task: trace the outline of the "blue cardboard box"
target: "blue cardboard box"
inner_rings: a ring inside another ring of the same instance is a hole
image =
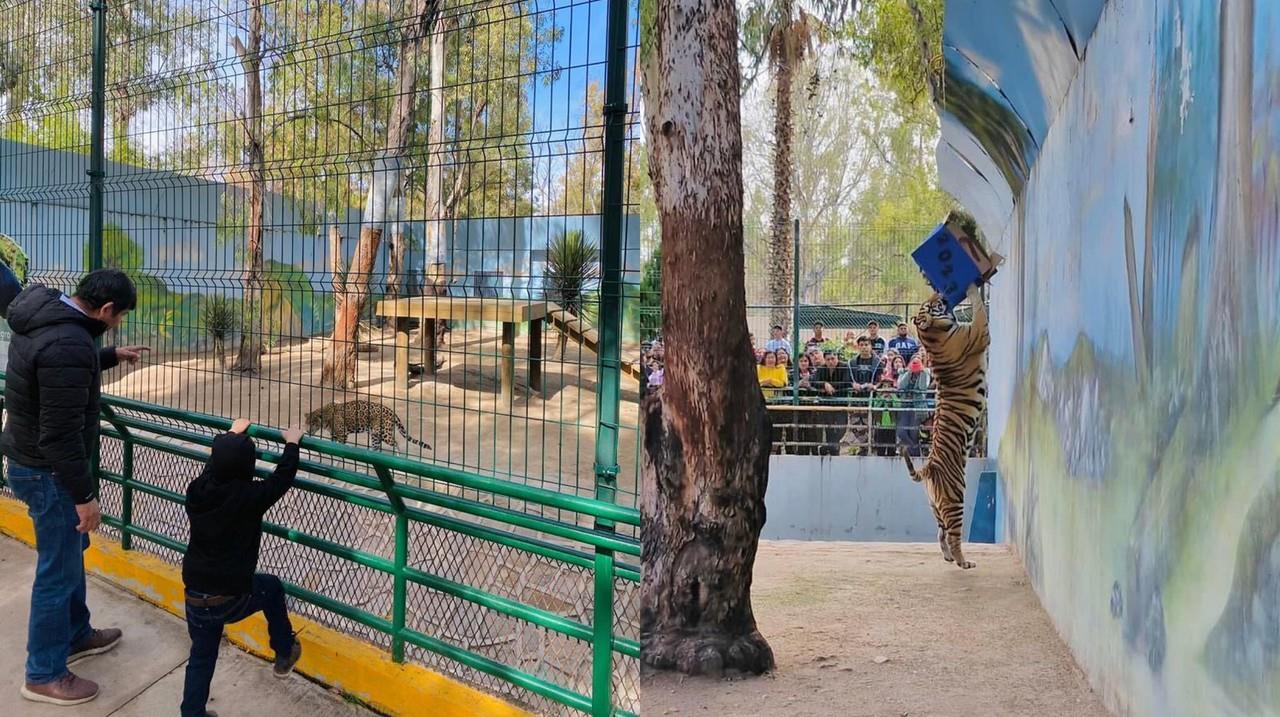
[[[970,286],[987,280],[996,272],[996,263],[981,250],[977,243],[956,226],[949,224],[940,224],[912,254],[913,260],[917,263],[929,284],[942,295],[947,305],[953,308],[964,300]]]

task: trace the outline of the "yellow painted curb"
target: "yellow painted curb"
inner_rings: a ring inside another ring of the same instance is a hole
[[[296,669],[316,681],[336,689],[380,711],[393,715],[431,715],[435,717],[468,717],[479,715],[494,717],[532,717],[531,713],[422,666],[392,663],[388,652],[303,617],[291,614],[291,622],[304,643],[304,653]],[[88,571],[179,617],[184,617],[183,587],[180,568],[141,551],[125,551],[117,542],[101,535],[94,535],[85,557]],[[265,619],[259,614],[225,629],[229,641],[264,659],[271,654]],[[0,496],[0,532],[34,547],[34,528],[22,502]]]

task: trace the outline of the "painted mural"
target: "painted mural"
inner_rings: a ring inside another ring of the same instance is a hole
[[[1110,0],[1038,156],[1002,243],[1012,259],[995,286],[996,342],[992,364],[1012,369],[1010,391],[993,391],[992,410],[1004,427],[997,454],[1009,501],[1008,526],[1044,604],[1096,688],[1121,715],[1280,715],[1280,2],[1205,0]]]

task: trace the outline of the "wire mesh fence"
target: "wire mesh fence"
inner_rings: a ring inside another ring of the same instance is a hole
[[[927,447],[933,407],[932,400],[916,421],[916,410],[873,406],[877,401],[900,402],[896,387],[920,346],[911,319],[930,292],[910,254],[937,225],[810,225],[795,220],[783,238],[785,251],[773,249],[774,239],[770,225],[750,223],[744,225],[746,317],[762,386],[775,423],[774,452],[811,455],[823,454],[889,455],[905,440]],[[799,377],[822,368],[832,353],[841,371],[852,371],[860,352],[858,341],[864,337],[870,342],[874,377],[863,382],[878,387],[864,396],[816,397]],[[661,311],[655,311],[641,347],[644,392],[661,390],[666,349],[661,342]],[[658,261],[645,264],[642,284],[660,292],[661,276]],[[956,308],[957,319],[968,321],[972,311],[967,302]],[[985,439],[977,438],[974,455],[985,455]],[[914,424],[904,432],[898,426],[904,419]],[[846,407],[816,406],[823,401]],[[885,378],[896,388],[881,385]]]
[[[622,400],[617,501],[634,504],[636,365],[639,358],[641,253],[634,178],[644,172],[632,150],[638,133],[635,6],[630,2],[624,43],[611,56],[619,69],[622,135],[611,156],[605,149],[610,52],[607,37],[608,0],[385,0],[354,3],[334,0],[141,1],[108,5],[104,98],[105,205],[101,263],[126,270],[139,288],[139,307],[109,340],[150,344],[147,365],[109,375],[105,390],[146,401],[220,415],[242,414],[272,426],[311,420],[311,428],[378,449],[365,429],[370,413],[390,408],[403,427],[389,448],[429,461],[584,495],[595,495],[598,404]],[[68,290],[91,265],[88,184],[93,24],[86,2],[8,2],[0,41],[0,228],[29,251],[34,280]],[[621,164],[622,198],[606,207],[603,177]],[[601,368],[608,348],[621,355],[623,369]],[[622,327],[602,326],[601,317],[622,316]]]
[[[639,339],[656,311],[656,292],[643,290],[640,222],[636,210],[645,168],[638,147],[637,2],[622,0],[149,0],[105,4],[97,27],[93,2],[6,0],[0,3],[0,230],[30,254],[32,280],[70,292],[83,273],[98,265],[125,270],[139,290],[138,308],[104,341],[152,346],[144,365],[117,368],[104,377],[104,391],[157,405],[281,426],[299,422],[323,436],[467,472],[632,506],[636,503]],[[410,566],[590,623],[590,574],[450,531],[422,529],[410,537]],[[409,596],[411,627],[590,694],[590,651],[581,644],[421,588]],[[386,606],[386,576],[269,538],[263,560],[295,584],[376,615]],[[280,507],[274,521],[329,529],[325,537],[385,557],[386,517],[301,494]],[[464,505],[581,524],[592,516],[399,472],[394,476]],[[186,462],[140,447],[130,470],[177,495],[198,471]],[[155,534],[181,541],[186,527],[179,507],[143,491],[131,509]],[[614,704],[633,712],[638,704],[638,671],[633,657],[614,655]],[[547,704],[429,651],[416,658],[537,707]],[[635,570],[615,590],[614,626],[620,636],[637,634]],[[315,617],[376,642],[386,639],[318,607]],[[119,443],[103,440],[103,465],[119,468]],[[119,490],[104,486],[104,511],[119,511]],[[364,470],[331,456],[312,456],[335,470]],[[176,560],[166,542],[140,541],[140,546]],[[565,541],[520,528],[563,553]],[[102,82],[92,81],[97,50],[104,56]],[[638,526],[618,526],[626,539],[638,540]]]

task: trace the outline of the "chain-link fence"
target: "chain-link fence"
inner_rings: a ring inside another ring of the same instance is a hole
[[[744,228],[747,319],[760,376],[774,423],[774,450],[782,453],[877,455],[896,454],[897,447],[929,446],[933,403],[920,410],[903,410],[897,387],[919,346],[911,319],[930,292],[911,254],[937,225],[809,225],[797,220],[790,223],[782,242],[775,242],[772,227],[748,222]],[[825,398],[840,405],[814,406],[817,399],[800,377],[822,368],[831,352],[841,370],[852,370],[859,353],[858,340],[867,337],[873,355],[865,382],[876,387],[863,398],[847,395]],[[641,346],[646,391],[661,385],[666,348],[649,340]],[[645,265],[644,284],[660,290],[660,270],[656,262]],[[660,314],[658,310],[645,338],[660,337]],[[957,307],[957,318],[969,321],[970,306]],[[985,440],[977,440],[975,455],[985,453]]]

